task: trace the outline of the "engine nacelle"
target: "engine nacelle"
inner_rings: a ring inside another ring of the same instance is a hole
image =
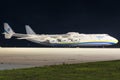
[[[49,39],[49,41],[48,39],[49,43],[58,43],[57,39]]]
[[[75,42],[80,42],[80,39],[76,38],[73,38],[72,41]]]
[[[70,41],[66,38],[63,38],[62,37],[61,42],[67,42]]]

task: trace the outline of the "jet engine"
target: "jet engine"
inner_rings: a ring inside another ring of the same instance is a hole
[[[68,39],[67,38],[63,38],[62,37],[61,42],[68,42]]]
[[[72,41],[75,42],[79,42],[81,41],[77,38],[73,38]]]
[[[49,43],[57,43],[58,42],[57,39],[49,39]]]

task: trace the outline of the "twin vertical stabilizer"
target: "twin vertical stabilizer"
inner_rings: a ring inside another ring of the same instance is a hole
[[[35,35],[36,33],[31,29],[32,28],[28,25],[25,26],[26,30],[27,35],[28,34]]]
[[[3,34],[5,34],[5,39],[10,39],[15,33],[12,29],[8,24],[9,23],[4,23],[4,30],[5,30]],[[35,35],[36,33],[31,29],[32,28],[28,25],[25,26],[26,30],[26,33],[32,35],[32,34]]]
[[[4,28],[5,32],[2,34],[5,34],[5,38],[8,39],[9,39],[14,35],[12,34],[16,34],[15,33],[10,26],[6,23],[4,23]]]

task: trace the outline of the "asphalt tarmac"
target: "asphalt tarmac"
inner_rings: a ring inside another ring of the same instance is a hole
[[[103,61],[116,60],[120,60],[120,48],[0,48],[0,70],[12,69],[23,68],[36,67],[40,66],[53,65],[64,64],[62,63],[67,64],[72,64],[79,63],[90,62]]]

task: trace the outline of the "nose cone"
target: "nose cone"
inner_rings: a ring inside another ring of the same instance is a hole
[[[114,42],[116,45],[119,41],[118,40],[114,38]]]

